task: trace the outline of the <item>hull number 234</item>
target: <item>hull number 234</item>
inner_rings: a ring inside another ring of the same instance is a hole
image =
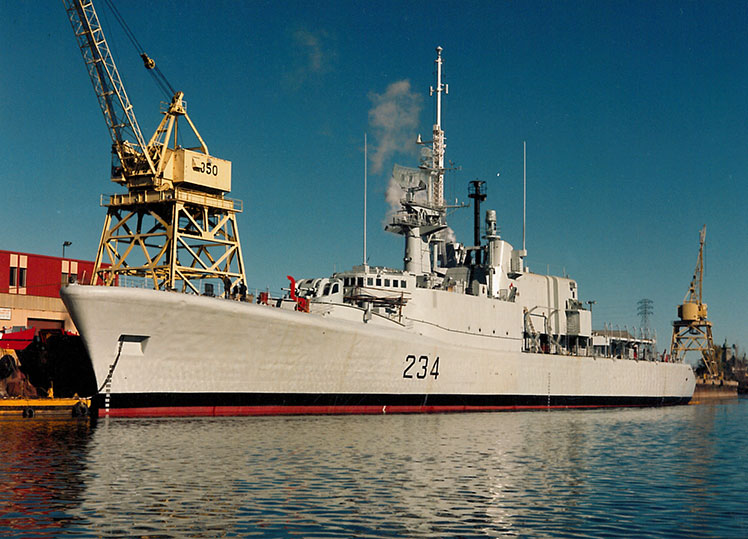
[[[433,361],[426,355],[417,356],[413,355],[408,355],[405,359],[406,366],[403,372],[403,378],[410,379],[424,379],[431,375],[435,379],[437,379],[439,375],[439,357],[437,356]]]

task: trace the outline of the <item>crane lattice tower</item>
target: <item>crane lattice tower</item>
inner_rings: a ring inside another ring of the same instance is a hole
[[[156,289],[189,291],[200,294],[199,281],[206,279],[218,280],[230,287],[246,282],[236,217],[242,210],[242,202],[225,197],[231,187],[231,162],[211,156],[205,143],[187,113],[182,91],[175,93],[151,139],[145,143],[91,0],[64,0],[67,12],[112,138],[112,181],[127,188],[127,194],[102,195],[102,205],[108,209],[97,253],[92,284],[116,285],[122,278],[132,276],[150,280]],[[179,121],[184,119],[199,143],[195,147],[185,148],[178,145]],[[143,52],[142,56],[147,68],[153,69],[155,63]]]
[[[709,377],[713,379],[721,377],[716,360],[712,335],[712,324],[707,318],[707,306],[702,300],[702,291],[704,267],[704,249],[706,230],[705,224],[700,231],[700,244],[696,267],[687,293],[682,304],[678,306],[678,320],[673,321],[673,330],[671,344],[671,356],[674,361],[683,361],[688,352],[699,352],[701,356]]]

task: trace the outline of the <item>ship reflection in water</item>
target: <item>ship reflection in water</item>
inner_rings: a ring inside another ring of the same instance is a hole
[[[33,420],[0,422],[0,441],[0,536],[129,536],[192,537],[238,536],[411,537],[587,536],[735,537],[748,535],[747,468],[741,460],[748,441],[748,399],[727,404],[648,409],[408,416],[338,416],[101,421],[94,427],[79,423],[46,423]]]
[[[58,535],[61,526],[71,528],[76,525],[78,509],[86,496],[87,458],[93,429],[88,420],[20,419],[0,419],[0,537],[53,537]]]

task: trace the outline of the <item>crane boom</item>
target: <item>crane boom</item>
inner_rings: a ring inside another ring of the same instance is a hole
[[[702,305],[703,268],[703,255],[706,231],[706,225],[704,225],[700,232],[699,251],[695,271],[687,293],[684,299],[684,303],[692,303]],[[703,317],[706,318],[706,305],[704,305],[703,313]]]
[[[117,157],[122,168],[121,174],[126,177],[146,173],[155,174],[156,169],[150,156],[132,107],[110,51],[95,9],[91,0],[63,0],[65,7],[112,139],[113,145],[113,154]]]

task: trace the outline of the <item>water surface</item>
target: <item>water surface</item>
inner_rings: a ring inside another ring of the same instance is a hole
[[[748,445],[748,399],[725,404],[684,406],[669,408],[472,414],[101,420],[95,427],[82,421],[0,420],[0,536],[21,537],[531,537],[748,537],[748,466],[744,455]]]

